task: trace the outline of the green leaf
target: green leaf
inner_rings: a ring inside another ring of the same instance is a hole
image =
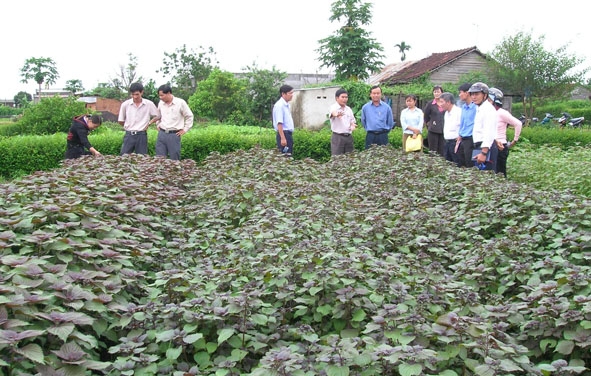
[[[218,331],[218,338],[217,343],[218,345],[224,342],[230,338],[235,332],[236,331],[232,328],[224,328]]]
[[[326,369],[327,376],[348,376],[350,372],[349,367],[345,366],[339,366],[329,365]]]
[[[254,314],[252,315],[251,316],[251,320],[255,323],[262,326],[266,325],[268,320],[267,316],[262,314]]]
[[[423,370],[423,366],[420,364],[413,364],[403,363],[399,365],[398,369],[401,376],[408,376],[421,375],[421,374]]]
[[[180,347],[175,348],[171,347],[166,350],[166,359],[171,360],[176,360],[181,354],[184,348]]]
[[[204,337],[202,333],[195,333],[193,334],[188,335],[184,337],[183,338],[183,342],[188,344],[192,344],[197,341]]]
[[[21,348],[16,349],[15,351],[20,354],[33,361],[41,364],[45,364],[44,356],[42,348],[36,344],[29,344]]]
[[[568,355],[571,354],[575,346],[575,342],[568,340],[560,340],[556,346],[555,352],[556,352],[560,353],[564,355]]]
[[[60,325],[52,327],[48,327],[47,330],[50,333],[57,336],[58,337],[64,342],[66,342],[69,336],[73,331],[75,329],[75,325],[70,323],[65,323]]]
[[[357,309],[353,314],[352,321],[357,322],[363,321],[366,317],[366,314],[364,310],[362,309]]]

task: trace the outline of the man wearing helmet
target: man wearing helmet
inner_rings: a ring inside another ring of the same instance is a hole
[[[489,99],[497,111],[498,120],[497,127],[496,144],[498,148],[498,154],[495,172],[499,173],[503,173],[505,177],[507,176],[506,171],[506,165],[510,148],[518,141],[522,128],[522,124],[520,120],[516,118],[508,111],[503,108],[503,95],[502,91],[496,88],[489,88]],[[507,126],[511,126],[515,129],[513,140],[512,142],[507,142],[506,135]]]
[[[495,168],[498,150],[495,142],[497,127],[497,112],[488,99],[489,87],[485,84],[481,82],[476,82],[469,89],[471,100],[478,106],[474,120],[473,136],[474,150],[480,151],[472,156],[477,165],[485,164],[485,170],[494,170]]]

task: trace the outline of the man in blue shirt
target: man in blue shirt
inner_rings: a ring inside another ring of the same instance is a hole
[[[374,86],[371,88],[370,95],[371,101],[362,106],[361,122],[367,133],[365,143],[365,148],[368,149],[372,144],[381,145],[388,145],[388,135],[394,124],[392,109],[388,104],[381,100],[382,96],[382,92],[380,86]]]
[[[293,152],[293,140],[294,122],[291,113],[289,102],[293,97],[293,88],[289,85],[282,85],[279,90],[281,97],[275,104],[273,108],[273,125],[276,132],[276,143],[279,150],[280,151],[288,156],[291,156]]]
[[[459,155],[459,167],[473,167],[474,163],[472,159],[473,141],[473,135],[474,121],[476,114],[477,108],[476,104],[472,102],[470,95],[469,90],[472,85],[466,82],[459,87],[459,96],[463,103],[461,106],[462,112],[459,132],[459,136],[461,139],[457,154]]]

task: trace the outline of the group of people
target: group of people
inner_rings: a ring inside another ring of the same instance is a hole
[[[131,98],[123,102],[119,110],[118,122],[123,126],[125,133],[121,150],[121,155],[130,153],[147,154],[148,150],[147,130],[150,125],[156,123],[158,131],[155,152],[157,156],[167,157],[173,160],[180,160],[181,142],[181,137],[193,126],[194,116],[187,103],[183,99],[173,96],[171,86],[167,84],[158,87],[158,93],[160,100],[157,106],[150,100],[143,97],[144,89],[142,83],[131,83],[129,91]],[[67,138],[66,159],[75,159],[87,154],[101,156],[100,152],[91,145],[88,139],[89,132],[101,125],[103,119],[98,115],[83,115],[73,119]]]
[[[441,86],[434,86],[433,91],[434,99],[426,105],[424,113],[424,122],[427,126],[429,150],[444,156],[446,160],[456,163],[459,167],[471,167],[476,166],[484,170],[493,170],[497,173],[502,173],[506,178],[507,172],[507,161],[509,150],[519,139],[522,128],[522,122],[503,108],[503,92],[496,88],[490,88],[485,83],[477,82],[473,84],[462,84],[458,89],[460,102],[457,106],[453,94],[446,92],[442,92]],[[417,97],[410,95],[407,99],[407,108],[402,112],[409,111]],[[514,127],[514,136],[512,142],[507,140],[507,127]],[[410,125],[401,117],[401,124],[404,129]],[[422,110],[412,110],[420,113]]]
[[[499,89],[491,88],[481,82],[464,84],[458,88],[459,101],[457,105],[453,94],[446,92],[438,85],[433,88],[433,100],[428,102],[423,111],[417,107],[417,97],[413,94],[406,95],[405,102],[407,107],[401,111],[400,122],[403,132],[402,144],[404,151],[408,137],[416,138],[423,133],[423,128],[427,127],[427,140],[429,149],[461,167],[478,167],[506,175],[507,158],[511,147],[518,141],[522,126],[521,121],[502,108],[503,94]],[[194,115],[184,100],[173,96],[171,86],[167,84],[159,87],[158,92],[160,100],[157,107],[152,101],[143,97],[144,89],[143,84],[135,82],[130,87],[131,98],[121,104],[118,120],[125,131],[120,155],[131,153],[148,154],[147,129],[152,124],[157,123],[158,134],[155,150],[157,156],[162,156],[179,161],[181,146],[180,139],[193,125]],[[361,124],[366,131],[365,148],[375,145],[387,145],[389,133],[395,125],[391,106],[382,100],[382,91],[378,85],[370,88],[370,101],[363,105],[361,111]],[[331,127],[331,155],[339,155],[354,152],[352,132],[357,128],[355,116],[348,104],[348,92],[344,89],[338,89],[335,94],[335,103],[328,108]],[[293,134],[295,126],[289,104],[294,94],[294,87],[283,84],[279,89],[280,97],[272,108],[273,126],[276,132],[276,143],[278,150],[289,157],[293,152]],[[86,154],[101,155],[88,141],[89,132],[101,125],[102,121],[99,115],[83,115],[73,119],[67,138],[66,159],[73,159]],[[508,142],[506,138],[508,125],[515,128],[513,141]]]
[[[422,135],[425,126],[427,130],[427,142],[430,150],[461,167],[477,167],[506,175],[507,158],[511,147],[518,141],[521,132],[522,122],[503,108],[503,94],[501,90],[489,87],[481,81],[473,84],[463,84],[458,89],[459,100],[457,105],[453,93],[445,92],[439,84],[433,87],[433,98],[423,109],[417,108],[417,96],[411,93],[405,97],[406,108],[401,111],[400,122],[403,131],[402,148],[406,151],[406,142],[409,137],[416,138]],[[361,113],[361,123],[366,131],[365,148],[375,145],[387,145],[389,133],[395,125],[391,107],[382,100],[382,91],[378,85],[370,88],[370,101],[362,106]],[[343,89],[338,89],[335,94],[335,103],[331,105],[328,112],[331,126],[331,156],[349,153],[354,150],[352,133],[357,127],[355,116],[348,104],[348,92]],[[275,103],[273,110],[273,125],[276,132],[277,149],[289,156],[293,151],[293,140],[294,122],[290,111],[289,102],[293,97],[294,88],[284,84],[280,89],[281,98]],[[513,141],[507,142],[507,130],[509,126],[515,129]]]
[[[395,125],[391,107],[382,100],[382,92],[380,86],[373,86],[370,91],[371,100],[362,107],[361,114],[361,122],[366,132],[365,145],[366,149],[373,145],[387,145],[389,133]],[[331,141],[331,155],[340,155],[353,152],[354,148],[352,133],[357,128],[356,119],[351,109],[348,105],[348,92],[344,89],[338,89],[335,94],[335,103],[330,106],[328,113],[332,130]],[[294,88],[289,85],[282,85],[279,90],[281,97],[275,104],[273,108],[273,126],[276,132],[277,148],[289,157],[293,151],[293,137],[294,123],[290,109],[289,102],[293,97]]]

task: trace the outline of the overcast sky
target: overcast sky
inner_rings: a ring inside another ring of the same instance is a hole
[[[255,61],[260,69],[276,69],[290,73],[333,73],[325,68],[320,69],[316,50],[319,46],[318,40],[330,36],[340,25],[329,21],[332,0],[301,0],[288,2],[273,0],[228,0],[224,1],[174,0],[167,2],[150,0],[132,1],[103,0],[98,2],[30,0],[3,2],[0,25],[2,53],[0,75],[0,99],[12,99],[17,92],[24,91],[33,94],[38,86],[35,82],[21,83],[20,71],[28,57],[48,57],[54,59],[60,77],[52,88],[62,88],[67,80],[80,78],[85,89],[90,90],[116,76],[119,66],[127,65],[129,52],[137,57],[138,71],[146,80],[152,78],[159,85],[167,81],[157,70],[162,67],[164,52],[172,53],[184,44],[189,48],[213,47],[221,69],[237,73]],[[384,49],[384,64],[400,62],[400,54],[394,45],[403,41],[412,47],[407,53],[407,60],[418,60],[431,54],[476,46],[484,53],[490,53],[504,38],[519,31],[532,32],[535,38],[545,34],[547,50],[569,43],[568,52],[586,59],[585,66],[591,65],[591,30],[588,26],[588,13],[581,8],[582,3],[569,0],[557,2],[544,0],[533,3],[522,1],[454,2],[425,0],[414,2],[404,2],[393,0],[374,0],[372,23],[368,29]]]

